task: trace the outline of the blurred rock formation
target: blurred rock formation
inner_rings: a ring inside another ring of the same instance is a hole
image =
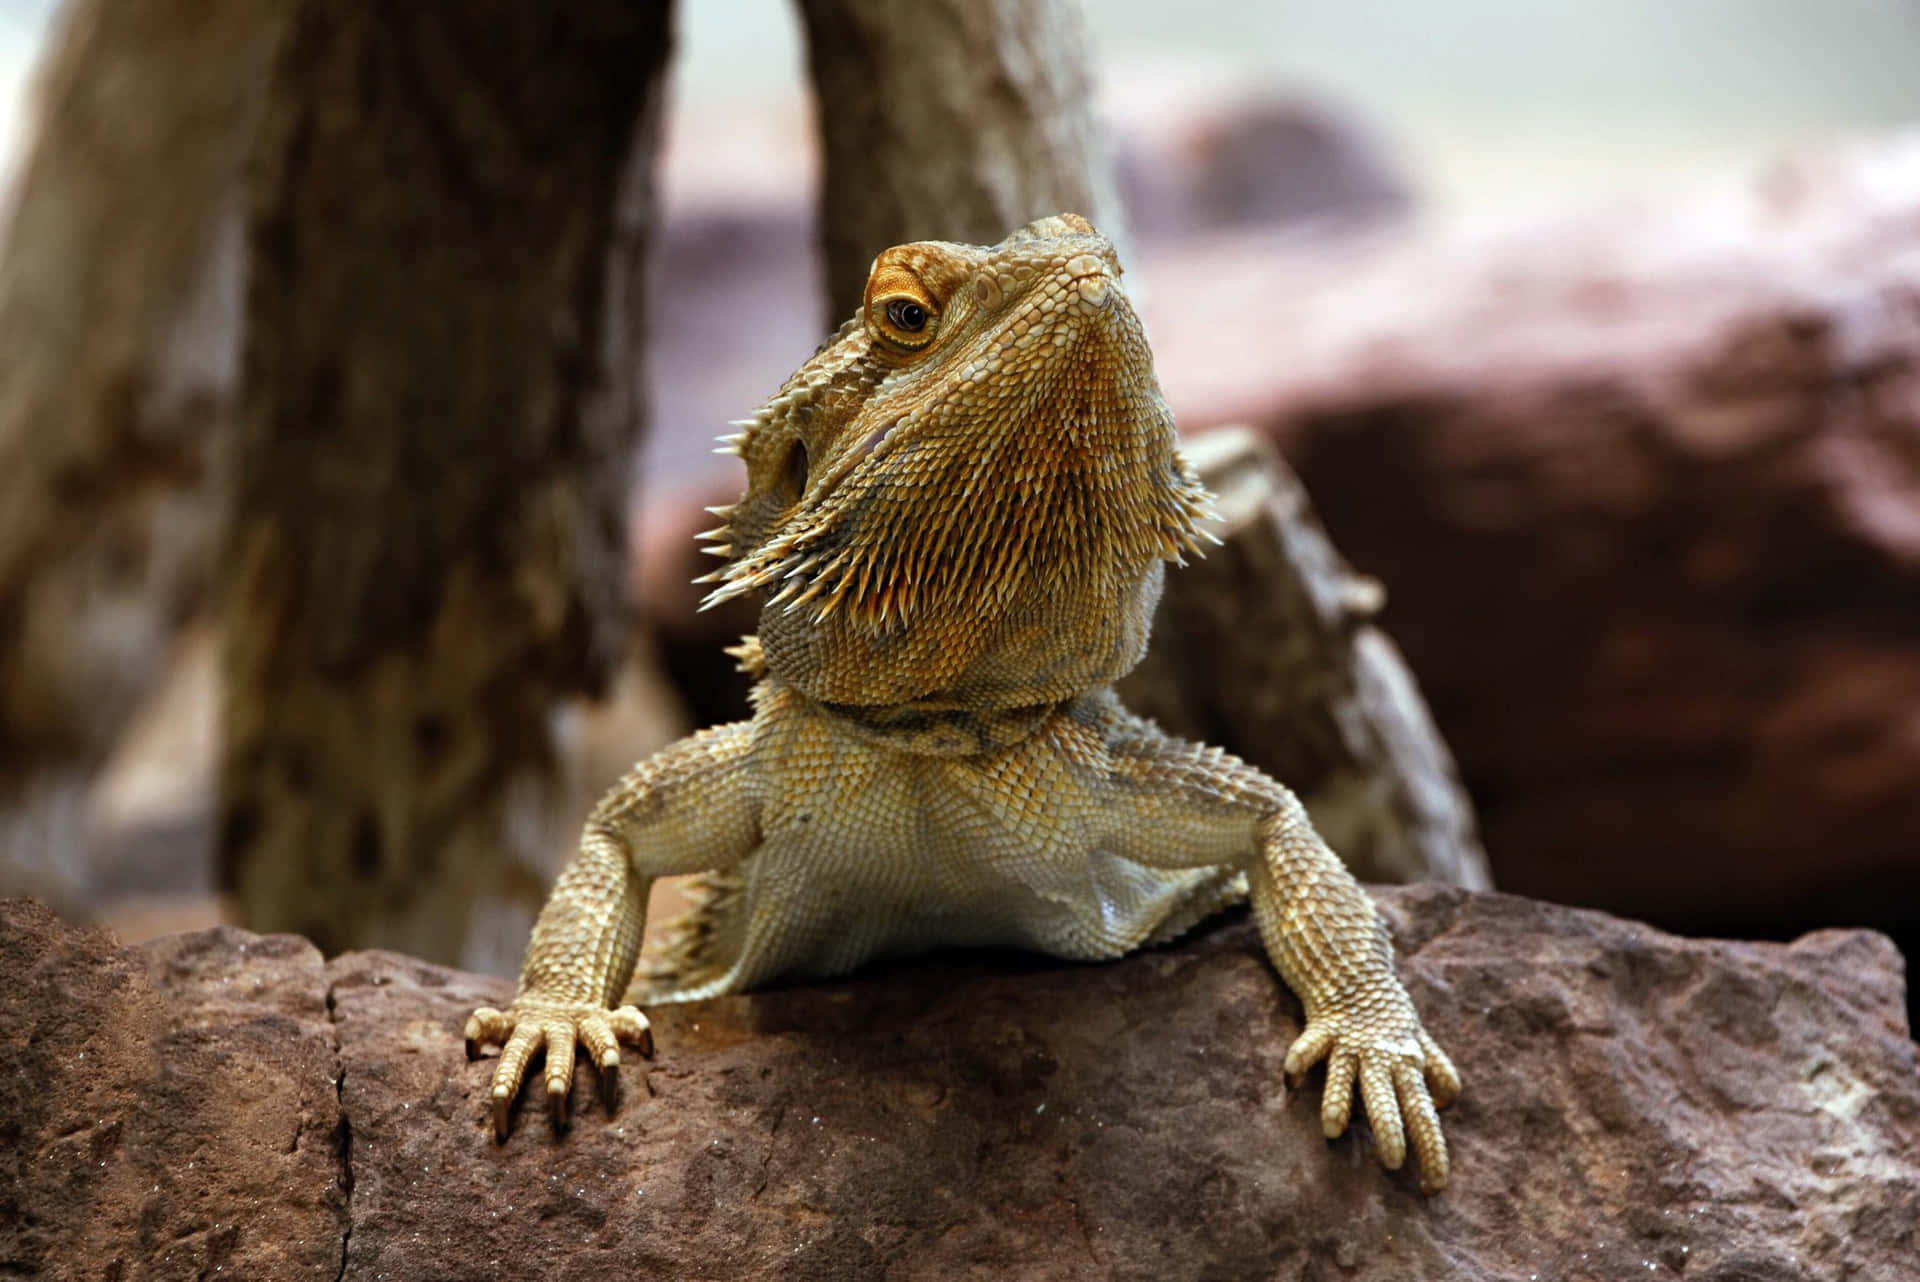
[[[1387,145],[1363,120],[1330,100],[1251,87],[1238,91],[1228,88],[1207,92],[1147,93],[1147,105],[1114,104],[1123,110],[1115,135],[1116,182],[1130,232],[1141,243],[1170,243],[1233,228],[1350,227],[1410,214],[1417,202],[1413,184]]]
[[[1704,929],[1787,931],[1820,921],[1920,926],[1920,368],[1920,137],[1816,154],[1687,195],[1501,234],[1308,257],[1226,240],[1152,261],[1160,370],[1190,426],[1210,415],[1250,416],[1281,443],[1343,553],[1387,588],[1383,623],[1404,649],[1476,801],[1501,887]],[[1201,308],[1229,313],[1258,343],[1213,344],[1191,319]]]

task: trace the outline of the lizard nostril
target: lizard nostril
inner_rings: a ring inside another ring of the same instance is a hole
[[[1111,282],[1106,261],[1097,255],[1088,253],[1076,256],[1065,264],[1065,269],[1070,277],[1082,311],[1088,313],[1104,308],[1111,295]]]

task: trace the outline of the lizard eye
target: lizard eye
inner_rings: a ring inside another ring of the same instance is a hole
[[[895,298],[886,303],[886,317],[895,329],[908,333],[920,333],[924,328],[929,318],[926,309],[913,299]]]
[[[872,302],[870,313],[870,327],[893,348],[907,352],[915,352],[927,347],[932,340],[938,317],[930,301],[918,293],[894,293]]]

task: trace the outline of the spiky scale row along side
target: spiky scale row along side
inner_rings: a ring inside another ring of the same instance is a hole
[[[746,462],[748,489],[703,536],[724,559],[708,604],[765,592],[758,635],[736,651],[756,679],[754,719],[697,735],[640,766],[605,799],[536,929],[514,1010],[479,1013],[469,1031],[509,1042],[494,1081],[494,1100],[510,1099],[537,1043],[566,1064],[577,1031],[605,1068],[618,1061],[601,1006],[625,984],[651,878],[701,869],[713,877],[652,980],[662,1001],[733,992],[782,976],[838,974],[871,958],[953,944],[1014,945],[1090,960],[1170,938],[1250,888],[1268,952],[1307,1010],[1308,1026],[1286,1060],[1290,1075],[1325,1057],[1331,1068],[1322,1121],[1331,1135],[1345,1126],[1356,1081],[1387,1166],[1413,1153],[1423,1189],[1445,1183],[1448,1155],[1434,1112],[1459,1086],[1393,974],[1390,944],[1369,900],[1317,835],[1287,789],[1219,750],[1177,741],[1121,708],[1110,684],[1140,659],[1166,564],[1197,548],[1208,498],[1183,458],[1112,248],[1081,218],[1068,214],[1034,223],[991,249],[934,242],[900,246],[876,258],[861,311],[722,445]],[[547,1088],[561,1110],[566,1086],[550,1071]]]

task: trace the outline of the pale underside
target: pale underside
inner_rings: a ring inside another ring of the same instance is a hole
[[[735,870],[707,875],[693,891],[696,909],[670,928],[664,948],[643,958],[633,997],[650,1003],[695,1000],[755,988],[777,979],[835,977],[876,959],[948,947],[1004,947],[1087,961],[1116,958],[1146,944],[1169,941],[1248,893],[1245,875],[1227,865],[1250,840],[1251,823],[1225,826],[1219,866],[1154,867],[1119,853],[1145,833],[1117,831],[1139,823],[1111,802],[1115,771],[1099,756],[1080,760],[1051,728],[989,756],[936,756],[903,751],[795,701],[796,713],[753,722],[755,770],[766,797],[761,843]],[[1205,844],[1181,853],[1181,862],[1204,857]],[[1103,699],[1086,713],[1118,707]]]

